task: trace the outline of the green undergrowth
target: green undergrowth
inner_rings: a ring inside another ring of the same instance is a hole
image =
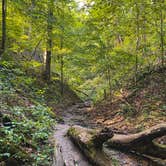
[[[55,121],[55,115],[52,111],[52,108],[47,106],[46,94],[46,90],[49,88],[48,85],[42,86],[38,83],[40,79],[33,75],[27,74],[26,69],[22,64],[16,67],[13,62],[2,61],[0,64],[0,164],[9,165],[20,165],[45,166],[50,165],[51,161],[51,155],[53,152],[53,147],[49,139],[52,133],[52,127]]]

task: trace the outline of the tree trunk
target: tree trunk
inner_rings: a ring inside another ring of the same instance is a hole
[[[6,0],[2,0],[2,40],[0,54],[1,57],[3,53],[4,53],[6,44],[6,19],[7,5],[7,1]]]
[[[166,123],[164,123],[152,127],[146,130],[136,134],[133,134],[125,135],[113,133],[110,129],[96,130],[89,129],[83,128],[76,126],[72,127],[69,131],[70,136],[72,136],[77,142],[81,142],[85,144],[90,147],[90,145],[93,147],[98,148],[102,148],[103,143],[108,147],[111,149],[113,148],[128,152],[133,152],[151,156],[163,159],[166,159],[166,148],[161,146],[156,143],[153,142],[153,140],[159,137],[166,135]]]
[[[160,14],[160,41],[161,45],[160,43],[161,47],[161,64],[163,68],[164,66],[164,21],[163,12],[162,5],[164,5],[163,1],[164,2],[163,0],[160,6],[160,11],[161,9]]]
[[[142,20],[143,18],[142,23],[142,37],[143,43],[142,54],[144,58],[147,58],[147,43],[146,28],[147,21],[146,16],[146,8],[144,2],[142,5],[142,14],[143,12]]]
[[[52,47],[52,38],[53,22],[53,6],[54,2],[55,1],[51,0],[48,3],[48,12],[47,27],[47,43],[46,58],[45,74],[45,78],[48,82],[50,80],[51,74],[51,63]]]
[[[163,148],[159,146],[153,142],[154,139],[166,135],[166,123],[163,123],[150,128],[142,132],[135,134],[124,135],[118,134],[114,134],[114,136],[110,139],[108,140],[106,144],[110,147],[111,147],[126,151],[133,151],[152,156],[157,157],[164,159],[166,159],[166,148]]]
[[[135,84],[137,84],[137,80],[138,68],[138,57],[140,42],[140,26],[139,21],[140,13],[138,4],[136,2],[136,33],[137,37],[136,42],[136,48],[135,63]]]
[[[60,61],[61,67],[60,66],[61,70],[61,94],[63,97],[64,91],[64,65],[63,52],[60,57]],[[62,51],[63,47],[63,37],[61,34],[61,44],[60,48]],[[63,28],[62,27],[62,29],[63,29]]]
[[[93,165],[98,166],[110,166],[112,162],[110,159],[101,152],[99,152],[99,151],[94,144],[92,140],[96,137],[94,136],[99,134],[99,131],[97,131],[94,129],[82,128],[84,127],[78,126],[73,126],[68,130],[68,134],[72,140],[81,150],[84,154],[89,160]]]
[[[89,160],[95,165],[105,166],[109,166],[113,164],[116,160],[118,166],[124,166],[124,163],[126,163],[130,162],[129,166],[130,165],[140,165],[140,163],[145,163],[145,165],[155,165],[157,164],[153,161],[153,157],[145,158],[144,156],[138,155],[129,152],[133,152],[133,147],[138,147],[138,149],[142,148],[143,150],[140,152],[144,152],[144,146],[146,151],[150,147],[149,152],[152,148],[154,151],[154,147],[149,146],[149,142],[151,142],[151,139],[164,135],[166,128],[166,124],[161,124],[161,125],[153,127],[150,129],[137,134],[125,135],[121,135],[113,133],[111,129],[107,129],[101,130],[91,129],[78,126],[74,126],[72,127],[68,130],[68,134],[73,141],[82,151]],[[164,156],[163,152],[160,148],[156,148],[157,146],[155,148],[155,153],[157,154],[158,153]],[[137,142],[142,142],[142,144],[139,144],[140,147],[137,146]],[[125,145],[125,148],[126,152],[120,150],[124,147]],[[132,145],[129,143],[132,142]]]

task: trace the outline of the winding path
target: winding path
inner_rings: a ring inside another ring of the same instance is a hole
[[[63,111],[61,115],[63,118],[63,124],[57,124],[55,129],[55,133],[54,135],[56,142],[56,152],[55,156],[56,160],[54,162],[53,166],[91,166],[87,159],[80,151],[71,141],[67,136],[67,132],[70,126],[75,124],[80,125],[84,125],[84,117],[81,112],[82,112],[82,108],[78,108],[80,107],[80,104],[76,104],[78,105],[75,105],[66,110],[65,112]]]

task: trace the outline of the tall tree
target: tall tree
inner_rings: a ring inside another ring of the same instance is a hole
[[[161,61],[163,67],[164,65],[164,11],[163,13],[164,0],[162,0],[160,4],[160,38],[161,52]]]
[[[48,3],[48,11],[47,26],[47,42],[46,59],[45,74],[45,79],[49,81],[51,76],[51,63],[52,47],[53,39],[52,39],[53,23],[53,14],[54,4],[54,0],[49,0]]]
[[[64,57],[63,52],[60,57],[60,63],[61,77],[61,94],[63,97],[64,91]],[[63,41],[64,43],[63,39],[63,35],[61,35],[60,44],[60,48],[62,51],[63,47]]]
[[[140,19],[139,21],[140,17],[140,13],[139,4],[138,5],[136,1],[135,7],[136,5],[136,48],[135,63],[135,82],[137,85],[137,80],[138,66],[138,58],[140,43]]]
[[[5,50],[6,40],[6,16],[7,4],[7,0],[2,0],[2,37],[1,46],[0,55],[2,55],[3,54]]]

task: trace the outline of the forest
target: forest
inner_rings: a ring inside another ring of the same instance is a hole
[[[0,0],[0,126],[0,166],[166,166],[166,35],[166,0],[160,0]]]

